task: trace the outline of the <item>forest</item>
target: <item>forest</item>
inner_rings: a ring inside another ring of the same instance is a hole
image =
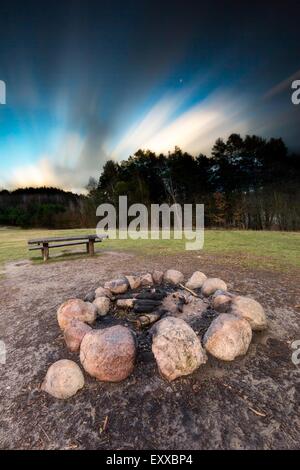
[[[167,154],[157,154],[149,150],[139,150],[127,159],[119,162],[110,160],[105,163],[99,177],[92,175],[86,187],[87,195],[78,195],[55,188],[31,188],[19,189],[11,192],[4,190],[0,192],[0,224],[27,227],[69,228],[76,227],[93,227],[97,224],[96,207],[102,203],[113,203],[117,209],[119,195],[128,195],[128,204],[139,202],[146,205],[166,203],[192,204],[201,203],[205,205],[205,226],[215,228],[294,231],[300,229],[300,155],[289,151],[281,138],[265,139],[255,135],[248,135],[243,138],[238,134],[231,134],[226,141],[220,138],[215,143],[209,156],[201,154],[195,157],[177,147]]]

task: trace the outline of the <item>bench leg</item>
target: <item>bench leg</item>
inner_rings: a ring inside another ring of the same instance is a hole
[[[42,251],[43,255],[43,260],[46,261],[49,259],[49,248],[48,243],[46,243],[44,244],[43,245]]]
[[[94,240],[89,240],[88,245],[87,243],[88,249],[89,256],[90,254],[91,256],[94,255]]]

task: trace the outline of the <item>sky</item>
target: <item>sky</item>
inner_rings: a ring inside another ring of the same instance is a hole
[[[165,153],[177,146],[194,155],[201,153],[209,155],[213,144],[218,137],[226,138],[230,133],[255,134],[265,137],[282,137],[291,151],[299,150],[300,107],[291,103],[291,82],[300,77],[299,18],[300,2],[296,0],[274,1],[191,1],[161,0],[91,1],[63,0],[19,2],[12,0],[0,3],[0,80],[6,84],[6,104],[0,104],[0,188],[50,185],[82,193],[90,176],[98,178],[107,159],[123,160],[141,148]]]

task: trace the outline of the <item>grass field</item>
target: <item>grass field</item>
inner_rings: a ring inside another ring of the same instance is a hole
[[[247,266],[261,266],[270,269],[286,269],[300,267],[300,233],[284,232],[250,231],[206,230],[205,235],[204,249],[197,253],[222,254]],[[28,252],[27,239],[50,236],[60,236],[93,233],[93,229],[51,230],[41,230],[10,228],[1,228],[0,233],[0,266],[10,261],[30,258],[35,262],[41,262],[40,251]],[[184,251],[184,240],[107,240],[95,246],[101,253],[101,249],[112,250],[128,250],[138,252],[146,256],[152,254],[159,255],[176,254]],[[50,255],[56,255],[51,261],[57,261],[87,255],[70,252],[70,248],[62,252],[61,248],[50,250]],[[83,250],[82,246],[77,249]]]

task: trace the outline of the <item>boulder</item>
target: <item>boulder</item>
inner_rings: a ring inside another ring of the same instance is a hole
[[[163,272],[158,270],[154,270],[152,274],[153,280],[155,284],[161,284],[163,280]]]
[[[141,277],[141,286],[147,287],[148,286],[152,286],[153,284],[153,279],[151,274],[149,273],[146,274],[142,276]]]
[[[111,302],[109,298],[107,297],[96,297],[96,298],[93,303],[95,306],[97,310],[97,314],[100,316],[105,316],[109,311]]]
[[[213,309],[219,312],[224,312],[222,313],[229,311],[229,310],[231,306],[232,298],[229,296],[223,294],[219,294],[221,295],[213,296],[212,305]]]
[[[166,283],[175,284],[183,283],[184,279],[184,275],[179,271],[171,269],[169,270],[167,270],[164,274],[164,280]]]
[[[207,278],[207,276],[203,273],[199,271],[195,271],[197,272],[194,272],[185,285],[187,288],[192,289],[201,288],[204,282]]]
[[[40,388],[56,398],[61,399],[65,399],[70,397],[76,394],[76,392],[84,386],[84,377],[82,372],[78,365],[74,362],[66,359],[62,359],[54,363],[50,366],[48,370],[45,378]]]
[[[126,277],[129,283],[130,289],[137,289],[139,288],[141,284],[141,280],[139,276],[135,276],[127,275]]]
[[[235,297],[234,296],[234,294],[230,293],[230,292],[218,289],[219,290],[216,290],[212,296],[214,298],[218,296],[219,295],[225,295],[231,298]]]
[[[83,300],[86,302],[88,302],[92,303],[94,300],[96,296],[94,291],[91,291],[87,293]]]
[[[69,299],[61,305],[58,309],[57,314],[57,318],[59,325],[61,329],[65,329],[71,321],[71,320],[76,319],[89,324],[93,323],[95,321],[97,314],[96,306],[89,302],[85,302],[80,299]]]
[[[251,298],[244,296],[236,296],[232,301],[231,309],[231,313],[235,315],[248,321],[253,331],[254,330],[264,330],[267,326],[267,320],[265,312],[263,308],[260,303]]]
[[[128,288],[129,284],[128,279],[127,281],[126,277],[122,277],[124,278],[121,278],[105,282],[104,287],[105,289],[109,289],[113,294],[121,294],[126,292]]]
[[[95,330],[85,335],[82,341],[80,349],[80,360],[85,370],[92,376],[101,381],[118,382],[123,380],[131,374],[134,368],[136,352],[135,340],[132,331],[123,326],[118,325],[100,330]]]
[[[225,313],[219,315],[211,324],[204,336],[203,342],[205,348],[210,354],[219,359],[226,361],[232,361],[238,356],[246,354],[252,338],[252,331],[249,323],[245,320],[234,315]]]
[[[64,338],[67,346],[70,351],[74,352],[79,351],[81,342],[85,334],[91,331],[92,329],[90,326],[83,322],[75,319],[70,322],[70,324],[65,328],[64,333]]]
[[[95,291],[95,297],[106,297],[110,299],[113,297],[113,296],[110,290],[106,288],[99,286]]]
[[[170,316],[156,323],[152,329],[153,337],[152,350],[156,360],[161,375],[170,382],[178,377],[190,374],[198,368],[202,364],[206,362],[207,358],[206,354],[202,347],[199,339],[193,330],[184,320]]]
[[[227,291],[227,287],[226,283],[222,280],[218,278],[207,278],[204,282],[202,286],[202,294],[206,296],[209,296],[213,294],[218,290]]]

